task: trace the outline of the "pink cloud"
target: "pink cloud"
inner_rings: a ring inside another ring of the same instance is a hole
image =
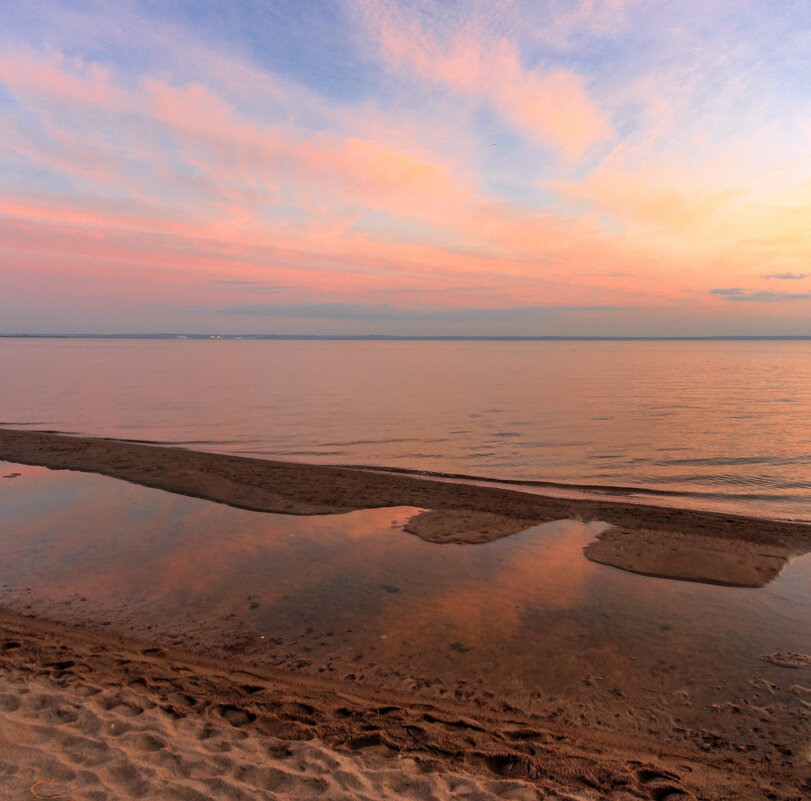
[[[36,62],[27,56],[14,61],[26,67],[26,79],[11,85],[21,99],[35,105],[47,97],[47,114],[55,120],[42,119],[39,135],[33,139],[18,127],[7,126],[1,137],[9,149],[42,166],[107,183],[115,177],[131,195],[143,197],[148,187],[133,160],[145,161],[160,171],[171,195],[184,188],[198,196],[196,215],[206,212],[213,225],[223,226],[222,205],[228,206],[227,223],[255,218],[257,208],[274,203],[284,191],[285,201],[305,205],[311,215],[334,218],[337,206],[355,205],[373,211],[433,220],[475,202],[476,192],[467,178],[457,176],[451,168],[428,155],[359,136],[309,135],[286,124],[265,127],[245,118],[203,84],[178,88],[154,79],[144,79],[136,93],[129,94],[111,87],[105,98],[116,98],[131,114],[124,120],[111,109],[99,134],[97,120],[82,126],[82,117],[67,110],[60,118],[58,108],[95,95],[97,78],[60,72],[57,58]],[[69,84],[72,89],[62,97],[55,88]],[[71,125],[60,128],[59,120],[70,114]],[[181,144],[180,153],[166,142]],[[217,206],[217,217],[212,214],[212,202]]]
[[[215,308],[227,302],[207,285],[213,279],[266,281],[282,288],[286,302],[385,302],[432,307],[567,304],[598,304],[643,307],[686,300],[733,314],[719,297],[685,294],[718,285],[740,286],[737,274],[791,271],[790,254],[803,254],[803,198],[746,205],[709,172],[704,186],[667,172],[638,168],[617,154],[580,181],[557,185],[558,190],[586,210],[577,215],[540,211],[488,195],[458,161],[441,159],[411,136],[392,137],[386,124],[367,126],[374,110],[365,107],[354,128],[349,112],[342,115],[343,128],[315,134],[290,122],[266,123],[247,116],[209,86],[144,78],[131,89],[120,88],[104,70],[27,56],[22,60],[5,57],[4,82],[11,62],[31,67],[25,78],[8,78],[19,102],[49,118],[30,138],[20,125],[3,125],[2,141],[21,156],[65,180],[82,180],[77,194],[5,192],[0,198],[5,274],[71,275],[110,286],[118,282],[122,298],[142,282],[144,297]],[[581,119],[570,110],[557,122],[546,119],[545,104],[564,106],[567,97],[577,97],[577,78],[567,73],[542,75],[524,71],[510,45],[488,55],[468,36],[446,58],[421,45],[403,60],[426,58],[424,70],[438,66],[441,80],[473,96],[481,79],[505,109],[525,116],[527,126],[547,126],[545,137],[575,143],[580,152],[595,140],[577,136],[594,122],[587,103]],[[226,301],[246,304],[257,297],[234,283]],[[75,112],[96,90],[101,101],[92,117]],[[499,76],[486,77],[500,63]],[[525,98],[541,98],[535,107]]]
[[[294,196],[321,203],[355,203],[367,209],[432,219],[442,209],[445,213],[475,201],[475,191],[469,181],[456,175],[450,167],[423,154],[357,136],[341,138],[328,134],[306,135],[286,125],[264,127],[240,118],[234,110],[204,87],[196,86],[178,89],[150,79],[145,86],[155,117],[186,145],[186,159],[215,179],[232,182],[236,178],[244,184],[275,195],[283,189]]]
[[[58,53],[48,58],[29,53],[10,53],[0,57],[0,80],[13,90],[63,102],[69,101],[111,108],[126,106],[128,102],[128,93],[112,83],[109,71],[102,66],[94,63],[87,64],[79,60],[68,61]]]
[[[451,37],[448,42],[441,42],[427,34],[417,22],[405,20],[395,13],[370,12],[370,32],[378,37],[383,59],[399,69],[417,73],[422,80],[446,86],[471,98],[490,102],[511,123],[543,143],[554,147],[568,159],[580,159],[591,146],[612,137],[613,132],[606,116],[589,96],[583,79],[572,71],[558,70],[543,72],[523,67],[516,46],[503,38],[482,41],[479,37],[464,32]]]

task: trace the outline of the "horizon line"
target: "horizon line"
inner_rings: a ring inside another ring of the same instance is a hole
[[[401,335],[375,334],[221,334],[173,333],[0,333],[0,339],[136,339],[191,340],[201,341],[210,340],[302,340],[321,341],[332,340],[355,341],[794,341],[811,340],[811,335],[698,335],[686,336],[652,335],[644,336],[602,335]]]

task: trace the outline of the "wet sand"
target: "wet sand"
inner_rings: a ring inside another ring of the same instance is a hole
[[[444,701],[273,670],[236,661],[213,660],[104,633],[0,612],[0,789],[5,797],[27,797],[34,783],[55,780],[34,789],[43,796],[93,799],[141,797],[147,799],[339,798],[606,799],[801,799],[808,788],[808,773],[764,762],[744,768],[725,753],[700,756],[656,740],[620,736],[547,720],[516,708],[497,716],[463,701]]]
[[[431,510],[411,524],[407,530],[431,542],[481,543],[507,536],[537,523],[569,518],[606,521],[615,527],[735,539],[787,548],[794,554],[811,550],[811,525],[684,509],[593,499],[565,499],[484,486],[434,481],[397,473],[272,461],[113,440],[0,428],[0,460],[104,474],[147,486],[252,510],[304,515],[334,513],[374,507],[411,506]]]
[[[732,540],[678,532],[664,532],[610,528],[584,549],[585,556],[593,561],[639,574],[734,587],[762,587],[777,578],[796,552],[787,546],[767,545],[742,539]]]

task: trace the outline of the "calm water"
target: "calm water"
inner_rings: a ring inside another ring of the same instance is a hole
[[[4,424],[183,444],[201,449],[319,463],[362,464],[516,479],[653,491],[645,500],[787,518],[811,520],[811,341],[709,342],[448,342],[41,340],[0,340],[0,420]]]
[[[774,581],[759,589],[727,588],[637,575],[587,561],[582,549],[602,527],[564,519],[485,545],[435,545],[403,532],[402,525],[417,509],[375,509],[340,515],[298,517],[250,512],[136,486],[105,477],[0,463],[0,484],[0,604],[67,620],[112,621],[114,626],[140,635],[165,637],[205,649],[248,638],[254,658],[313,671],[412,683],[428,676],[447,692],[463,686],[511,697],[535,693],[547,709],[553,697],[574,714],[606,715],[628,726],[624,716],[636,714],[626,699],[645,690],[652,708],[664,705],[685,719],[706,714],[708,704],[748,696],[764,676],[774,683],[767,703],[801,704],[790,686],[802,679],[800,672],[769,665],[760,656],[773,651],[811,652],[811,607],[807,589],[811,573],[811,556],[796,557]],[[604,696],[597,707],[587,703],[599,694]],[[771,724],[761,724],[768,740]]]

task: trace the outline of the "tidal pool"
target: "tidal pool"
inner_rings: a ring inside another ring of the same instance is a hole
[[[403,531],[403,525],[418,509],[399,507],[308,517],[251,512],[94,475],[0,462],[0,603],[13,609],[68,621],[110,626],[125,633],[282,666],[465,698],[478,697],[506,703],[510,698],[590,722],[659,726],[696,725],[726,705],[762,701],[801,713],[803,683],[810,684],[807,669],[784,669],[761,658],[775,652],[811,653],[811,558],[796,557],[759,588],[729,587],[640,575],[586,559],[584,549],[607,525],[566,520],[545,524],[491,543],[472,545],[431,544]]]

